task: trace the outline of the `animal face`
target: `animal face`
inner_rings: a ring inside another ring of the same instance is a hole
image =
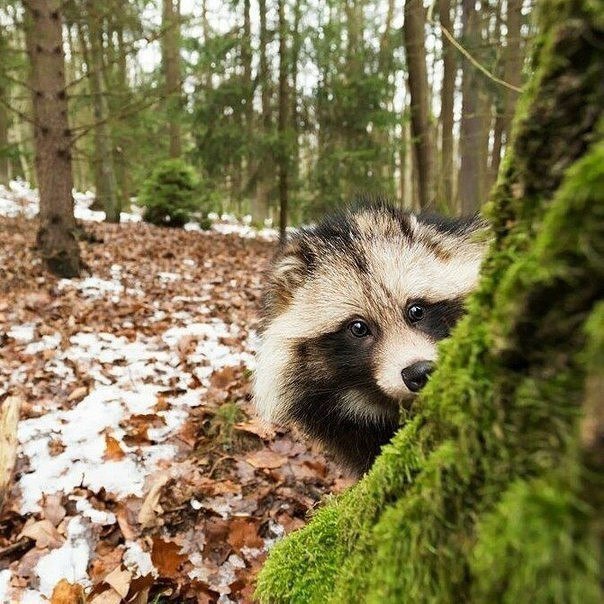
[[[436,360],[436,343],[448,334],[463,312],[463,300],[476,284],[483,245],[472,238],[480,224],[476,222],[438,222],[434,219],[412,215],[381,205],[341,214],[296,235],[276,258],[265,297],[265,309],[261,349],[258,356],[255,390],[256,403],[261,415],[272,421],[297,424],[309,433],[330,445],[342,438],[341,430],[357,433],[357,446],[375,449],[376,432],[382,445],[396,429],[401,406],[407,405],[425,384]]]

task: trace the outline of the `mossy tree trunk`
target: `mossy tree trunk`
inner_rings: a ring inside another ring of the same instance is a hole
[[[478,291],[469,302],[469,313],[442,347],[440,365],[409,419],[361,482],[317,513],[308,526],[276,545],[259,578],[257,594],[262,602],[559,602],[594,603],[602,601],[603,470],[604,412],[604,143],[604,0],[544,0],[540,7],[539,34],[534,46],[533,77],[519,104],[512,147],[505,161],[488,209],[493,224],[494,240]]]

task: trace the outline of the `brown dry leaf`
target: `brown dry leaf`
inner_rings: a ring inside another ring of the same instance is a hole
[[[235,430],[247,432],[257,436],[264,440],[270,439],[274,437],[275,433],[274,429],[265,423],[255,418],[251,418],[249,421],[237,423],[233,426]]]
[[[178,340],[177,346],[177,350],[181,361],[186,361],[187,357],[194,351],[197,343],[197,337],[190,335],[185,335]]]
[[[69,395],[67,399],[69,403],[70,402],[82,398],[87,395],[89,389],[85,386],[81,386],[76,388],[69,394]]]
[[[110,585],[122,598],[126,598],[129,591],[132,579],[132,573],[129,571],[124,569],[122,570],[120,566],[118,566],[104,578],[104,582]]]
[[[263,539],[258,535],[257,526],[252,518],[235,518],[231,521],[228,542],[234,549],[239,550],[245,546],[252,548],[259,548],[263,547],[264,543]]]
[[[118,525],[123,535],[126,540],[131,541],[136,538],[136,534],[130,523],[128,516],[128,510],[122,503],[118,503],[115,512],[116,517]]]
[[[64,452],[66,448],[62,441],[58,439],[51,439],[48,445],[49,454],[54,457],[59,455]]]
[[[155,412],[164,411],[168,409],[169,405],[166,398],[162,395],[158,394],[156,399],[156,403],[153,408],[154,413]]]
[[[121,447],[119,442],[116,439],[109,435],[105,435],[105,440],[106,446],[105,450],[104,459],[108,461],[117,461],[123,459],[126,455],[126,454]]]
[[[62,579],[54,588],[51,598],[51,604],[83,604],[85,601],[84,591],[82,586],[78,584],[70,584],[66,579]]]
[[[151,554],[151,559],[161,576],[171,578],[175,577],[181,564],[188,558],[184,555],[180,554],[181,546],[176,543],[164,540],[158,537],[153,537],[153,544]]]
[[[127,431],[127,435],[123,440],[129,445],[145,445],[150,443],[151,441],[148,436],[148,429],[152,427],[157,427],[165,425],[165,421],[162,417],[155,414],[139,414],[135,415],[132,415],[124,426]]]
[[[197,442],[199,433],[199,428],[198,424],[192,421],[186,421],[179,430],[178,435],[178,439],[182,441],[190,447],[194,447]]]
[[[147,604],[150,587],[156,582],[154,578],[151,574],[140,577],[137,577],[132,580],[130,590],[130,595],[127,601],[131,604]]]
[[[258,469],[262,468],[273,469],[283,466],[288,460],[288,458],[277,453],[267,450],[260,450],[250,453],[245,459],[249,464]]]
[[[236,380],[237,376],[236,372],[237,368],[233,366],[227,366],[222,369],[214,372],[211,377],[211,383],[212,387],[220,390],[224,390]]]
[[[95,595],[89,600],[88,604],[120,604],[123,600],[122,596],[116,591],[112,588],[109,588]]]
[[[94,555],[88,569],[88,572],[92,581],[100,585],[105,576],[115,568],[120,566],[124,551],[120,548],[116,548],[114,545],[101,540],[96,544]]]
[[[169,481],[169,476],[165,474],[160,474],[152,485],[147,495],[144,500],[138,515],[138,522],[141,524],[142,528],[149,528],[156,525],[158,522],[158,515],[162,513],[163,511],[159,503],[162,488]]]
[[[27,537],[36,541],[36,547],[41,549],[47,547],[51,549],[59,547],[63,544],[63,539],[51,521],[46,519],[32,523],[33,524],[25,526],[20,535]]]
[[[52,523],[55,527],[59,525],[66,515],[66,511],[62,504],[63,493],[59,492],[44,497],[42,505],[41,504],[43,516]]]

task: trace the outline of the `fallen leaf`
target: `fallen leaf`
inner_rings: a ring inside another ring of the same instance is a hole
[[[211,385],[215,388],[221,390],[225,389],[236,380],[236,367],[232,366],[227,366],[222,369],[214,372],[211,377]]]
[[[41,549],[47,547],[51,549],[59,547],[63,544],[63,539],[51,521],[47,519],[35,522],[29,526],[25,526],[20,535],[27,537],[36,541],[36,547]]]
[[[181,564],[188,558],[184,555],[180,554],[181,546],[176,543],[170,541],[166,541],[157,537],[153,537],[153,544],[151,554],[151,559],[161,576],[171,578],[175,577]]]
[[[67,399],[70,402],[82,398],[87,395],[89,389],[85,386],[82,386],[75,388],[69,395]]]
[[[237,423],[233,426],[235,430],[243,431],[254,434],[264,440],[270,439],[274,437],[275,433],[274,429],[262,421],[253,418],[248,421]]]
[[[122,596],[116,591],[111,587],[95,595],[88,601],[88,604],[120,604],[123,600]]]
[[[126,540],[131,541],[136,538],[136,534],[131,524],[130,523],[128,510],[122,503],[118,503],[115,513],[118,525],[123,535]]]
[[[126,598],[129,591],[132,578],[132,573],[126,569],[122,570],[120,566],[118,566],[104,578],[104,582],[110,585],[122,598]]]
[[[84,591],[82,586],[78,584],[71,584],[66,579],[62,579],[54,588],[51,598],[51,604],[83,604],[85,601]]]
[[[258,469],[263,468],[272,469],[280,467],[288,461],[288,458],[277,453],[267,450],[260,450],[250,453],[245,459],[249,464]]]
[[[169,481],[169,476],[165,474],[160,474],[152,485],[147,495],[144,500],[138,515],[138,521],[143,528],[149,528],[156,525],[158,515],[163,511],[159,503],[162,488]]]
[[[263,539],[258,535],[257,526],[252,518],[235,518],[230,522],[228,542],[234,549],[239,550],[245,546],[252,548],[259,548],[263,547],[264,543]]]
[[[66,515],[66,511],[62,504],[63,493],[59,492],[44,496],[42,505],[41,503],[43,516],[52,523],[55,527],[59,525]]]
[[[108,435],[105,435],[105,442],[106,446],[105,450],[104,459],[108,461],[117,461],[124,458],[126,454],[121,447],[119,442],[114,438]]]

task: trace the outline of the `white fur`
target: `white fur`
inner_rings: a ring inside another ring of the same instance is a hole
[[[401,371],[418,361],[434,361],[436,357],[436,344],[420,333],[414,333],[410,327],[398,332],[390,334],[378,354],[377,370],[375,376],[378,387],[389,396],[396,399],[410,399],[414,394],[407,388],[402,379]]]
[[[339,402],[342,406],[343,410],[353,419],[359,419],[368,424],[380,423],[392,415],[392,411],[387,409],[383,405],[378,405],[358,390],[354,389],[343,394]]]

